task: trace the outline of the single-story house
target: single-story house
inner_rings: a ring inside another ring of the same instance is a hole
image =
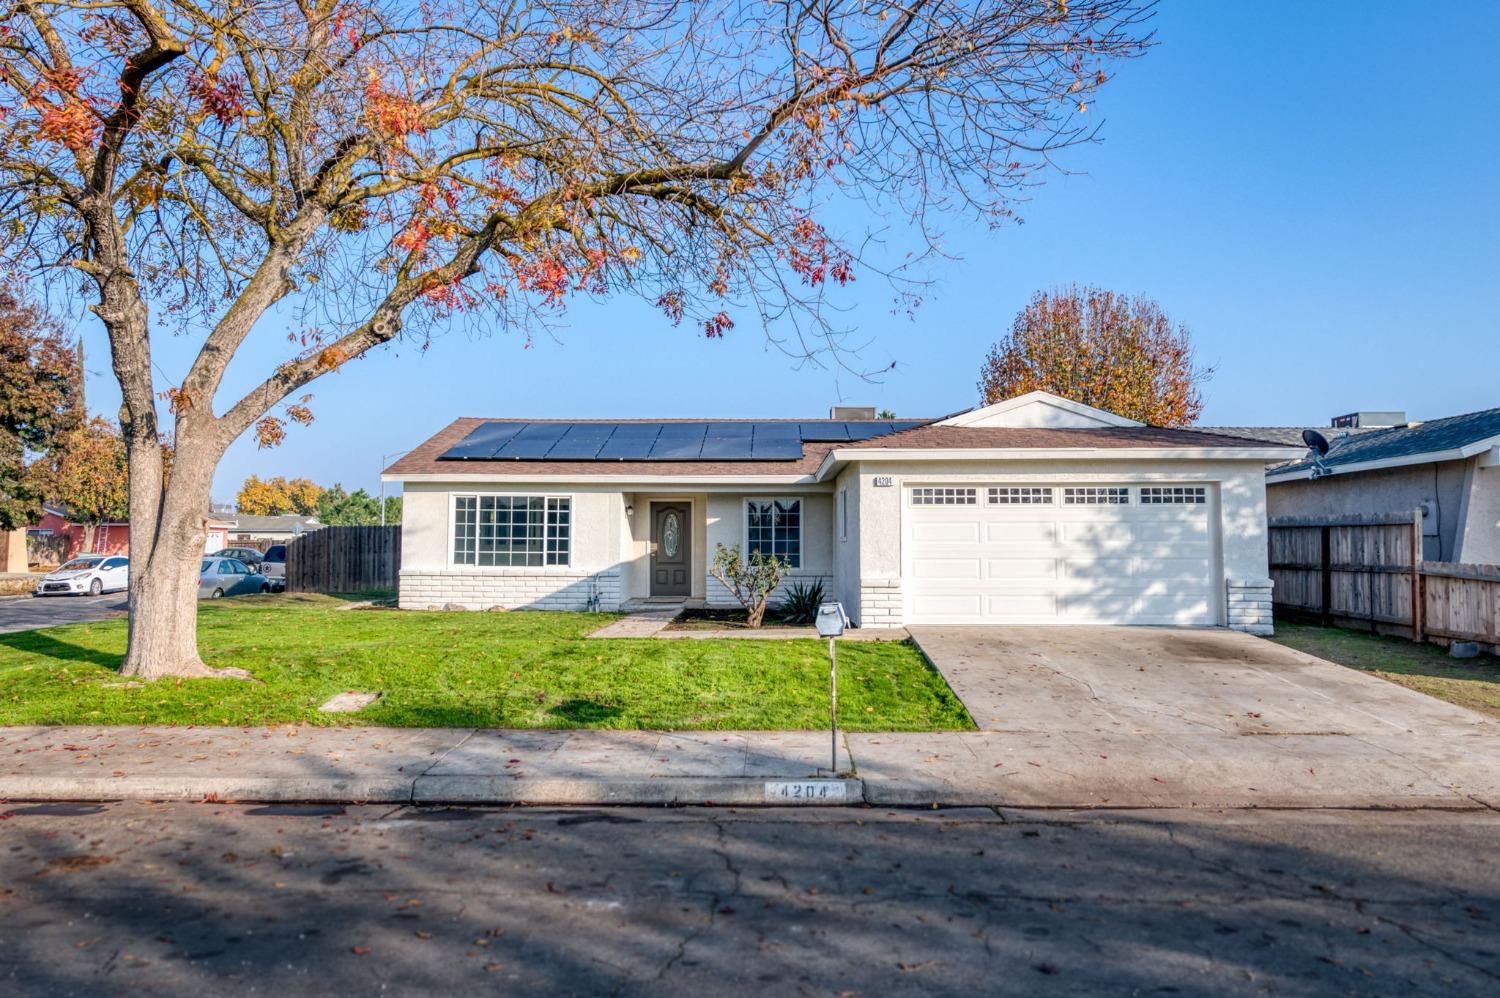
[[[302,515],[252,515],[236,514],[231,520],[230,537],[224,546],[264,541],[282,543],[297,535],[324,527],[316,516]]]
[[[614,610],[643,601],[672,600],[699,605],[733,605],[732,597],[709,573],[716,544],[773,553],[791,563],[790,581],[819,579],[861,628],[915,624],[1155,624],[1271,630],[1265,503],[1265,465],[1299,458],[1303,449],[1189,430],[1156,428],[1052,395],[1036,392],[974,410],[934,420],[876,420],[873,408],[852,419],[574,421],[460,418],[390,466],[382,477],[404,489],[399,605]]]
[[[63,506],[47,503],[43,515],[34,525],[0,536],[5,548],[4,571],[26,571],[33,567],[53,567],[83,554],[128,556],[130,551],[130,530],[127,521],[115,521],[94,525],[81,523]],[[211,513],[206,519],[207,533],[205,551],[218,550],[223,547],[233,521]],[[24,538],[18,546],[16,538]]]
[[[1316,462],[1305,447],[1299,460],[1267,469],[1267,503],[1269,517],[1327,517],[1422,512],[1425,560],[1477,564],[1500,564],[1500,408],[1420,422],[1408,421],[1403,412],[1361,412],[1335,417],[1327,427],[1317,428],[1331,444],[1328,453]],[[1249,435],[1270,440],[1300,441],[1302,428],[1214,428],[1208,432]]]

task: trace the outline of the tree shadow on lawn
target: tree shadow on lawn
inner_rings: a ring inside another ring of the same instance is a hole
[[[600,724],[618,717],[624,712],[618,707],[584,699],[571,699],[549,708],[548,714],[573,724],[586,725]]]
[[[123,661],[123,655],[64,641],[43,632],[31,631],[0,635],[0,647],[13,649],[19,652],[38,655],[65,662],[73,662],[99,666],[117,673]]]

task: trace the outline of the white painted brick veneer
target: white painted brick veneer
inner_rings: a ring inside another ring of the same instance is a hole
[[[1267,637],[1274,633],[1272,610],[1272,594],[1273,582],[1269,579],[1258,579],[1238,580],[1232,579],[1227,582],[1227,623],[1229,628]]]
[[[475,610],[486,610],[496,606],[508,609],[587,610],[591,595],[598,594],[598,610],[608,612],[618,611],[621,599],[621,573],[556,570],[496,569],[492,570],[434,572],[404,571],[400,573],[399,606],[403,609],[441,609],[449,603]]]
[[[903,626],[903,609],[900,579],[861,579],[857,623],[860,628],[897,628]]]
[[[786,594],[787,588],[798,582],[808,586],[820,580],[824,583],[825,599],[831,599],[834,589],[832,576],[794,572],[784,578],[772,592],[769,604],[774,607]],[[741,606],[730,590],[710,573],[705,580],[705,605],[715,608],[731,608]]]

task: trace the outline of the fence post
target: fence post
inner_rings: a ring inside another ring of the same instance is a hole
[[[1411,539],[1411,549],[1412,637],[1414,641],[1420,643],[1424,640],[1424,598],[1421,571],[1422,558],[1423,516],[1420,508],[1414,512]]]
[[[1332,625],[1331,527],[1323,524],[1320,528],[1320,573],[1321,595],[1320,607],[1321,611],[1321,625],[1325,627]]]

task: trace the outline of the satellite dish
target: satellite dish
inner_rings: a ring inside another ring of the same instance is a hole
[[[1310,428],[1303,430],[1302,439],[1312,452],[1312,461],[1313,467],[1309,476],[1314,480],[1334,473],[1326,464],[1323,459],[1327,454],[1330,448],[1328,440],[1318,431]]]

